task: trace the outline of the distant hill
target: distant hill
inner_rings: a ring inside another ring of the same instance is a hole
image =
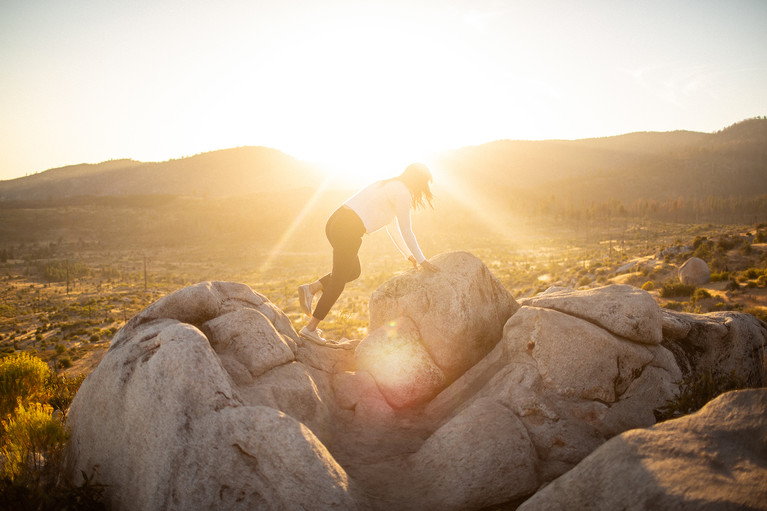
[[[754,117],[714,133],[702,133],[685,131],[633,133],[619,136],[577,140],[517,141],[504,140],[442,153],[438,158],[440,169],[455,182],[457,191],[471,191],[496,203],[525,205],[546,196],[580,205],[593,201],[619,200],[628,203],[641,199],[666,200],[678,197],[699,198],[714,196],[750,197],[767,193],[767,119]],[[76,165],[49,170],[31,176],[0,182],[0,202],[27,200],[47,201],[82,196],[108,197],[161,195],[216,198],[291,191],[298,188],[316,188],[324,178],[317,169],[277,150],[261,147],[240,147],[158,163],[118,160],[91,165]]]
[[[478,146],[459,149],[442,155],[441,162],[451,177],[476,193],[511,202],[522,199],[553,195],[577,203],[615,199],[626,202],[642,199],[664,200],[677,197],[700,198],[711,196],[729,196],[750,197],[767,193],[767,118],[755,118],[744,121],[712,134],[684,131],[659,133],[649,132],[602,138],[567,141],[498,141]]]
[[[195,156],[158,163],[147,163],[130,160],[116,160],[95,164],[82,164],[53,169],[29,176],[12,180],[0,181],[0,201],[19,200],[50,200],[81,196],[96,196],[167,195],[213,197],[239,196],[256,193],[281,191],[317,185],[323,180],[317,169],[277,150],[263,147],[241,147],[200,154]]]

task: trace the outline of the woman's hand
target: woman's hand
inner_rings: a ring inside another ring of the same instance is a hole
[[[421,262],[421,267],[426,270],[434,273],[442,271],[439,267],[431,263],[427,260],[423,260],[425,261]]]

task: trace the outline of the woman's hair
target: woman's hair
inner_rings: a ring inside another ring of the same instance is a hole
[[[431,173],[426,165],[419,163],[413,163],[406,168],[401,175],[393,179],[402,181],[406,186],[410,192],[412,201],[412,206],[415,210],[419,207],[425,208],[425,203],[433,208],[432,200],[433,196],[429,184],[432,180]]]

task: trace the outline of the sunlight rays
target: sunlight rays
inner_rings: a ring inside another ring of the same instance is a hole
[[[293,235],[295,231],[326,189],[331,180],[329,175],[318,187],[280,238],[269,254],[265,261],[258,267],[258,272],[262,274],[270,267],[275,258],[281,254],[283,248]]]
[[[516,236],[511,232],[509,207],[505,208],[486,195],[481,195],[473,191],[471,186],[454,178],[438,167],[431,168],[435,173],[435,187],[442,189],[453,199],[466,209],[495,235],[502,240],[511,240]],[[515,229],[521,229],[518,225]]]

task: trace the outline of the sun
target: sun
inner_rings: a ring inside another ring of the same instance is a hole
[[[287,33],[271,33],[268,45],[244,45],[233,54],[221,53],[218,74],[212,73],[194,87],[180,88],[178,102],[194,105],[185,124],[196,127],[194,138],[180,133],[187,144],[204,143],[212,147],[229,147],[237,145],[261,145],[274,148],[306,162],[317,164],[336,183],[353,189],[371,181],[398,175],[409,163],[427,161],[439,151],[491,141],[511,123],[522,122],[530,130],[540,110],[535,92],[524,88],[525,81],[518,76],[502,76],[475,41],[455,38],[455,27],[447,23],[425,23],[408,10],[407,16],[398,16],[395,11],[375,12],[362,7],[344,15],[319,17],[293,24]]]
[[[248,66],[237,66],[226,79],[228,95],[216,98],[219,111],[232,112],[231,117],[219,123],[218,137],[249,145],[248,139],[278,149],[299,159],[320,165],[332,177],[354,187],[373,180],[398,175],[409,163],[426,160],[435,151],[464,144],[467,126],[485,126],[482,122],[465,123],[456,114],[455,98],[472,87],[469,82],[477,78],[456,74],[453,59],[460,58],[461,51],[447,34],[406,20],[361,15],[355,18],[325,19],[293,29],[289,36],[272,40],[268,50],[247,56]]]

